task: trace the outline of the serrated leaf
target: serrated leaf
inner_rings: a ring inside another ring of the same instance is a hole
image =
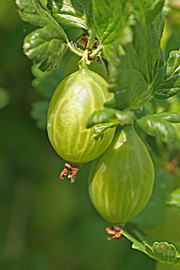
[[[170,193],[170,197],[167,201],[167,204],[170,205],[174,206],[178,208],[180,208],[180,188],[176,189],[172,192]]]
[[[159,11],[163,9],[165,1],[166,0],[155,0],[157,1],[152,0],[148,1],[150,0],[145,0],[143,1],[144,3],[143,4],[145,8],[146,16],[147,25],[148,24],[152,23],[152,22],[156,17],[158,15]],[[135,1],[135,5],[139,6],[140,8],[142,1],[137,1]]]
[[[167,121],[162,119],[161,116],[153,115],[147,115],[137,120],[137,122],[142,129],[148,134],[155,137],[159,135],[161,139],[166,142],[175,139],[176,135],[175,128]]]
[[[89,128],[95,125],[103,123],[113,123],[122,125],[129,124],[135,119],[135,117],[134,112],[130,111],[120,111],[112,109],[107,109],[109,108],[94,112],[88,120],[87,123],[87,128]]]
[[[154,242],[152,246],[151,246],[146,243],[145,242],[146,250],[147,254],[152,258],[162,263],[164,263],[178,265],[180,264],[180,254],[177,253],[175,246],[166,242]]]
[[[143,98],[148,88],[148,85],[139,71],[133,70],[123,71],[123,67],[120,72],[121,80],[121,84],[120,89],[122,86],[122,89],[118,91],[115,95],[110,98],[109,99],[105,104],[106,107],[111,107],[116,109],[135,108],[136,101],[140,99],[141,95]],[[129,81],[128,82],[127,78],[126,74],[128,74]]]
[[[98,37],[101,42],[102,45],[105,45],[114,42],[115,39],[123,32],[124,28],[125,19],[127,15],[126,12],[126,6],[128,1],[123,0],[113,0],[109,1],[107,0],[103,0],[95,1],[97,0],[92,0],[93,6],[93,19],[94,27],[96,31]]]
[[[171,52],[168,60],[166,65],[161,72],[160,77],[161,75],[161,79],[157,78],[152,86],[152,90],[154,93],[154,97],[158,99],[166,99],[171,97],[175,95],[180,92],[180,50],[178,51],[173,51]]]
[[[110,80],[113,85],[119,75],[119,71],[120,57],[124,54],[124,50],[121,46],[128,43],[133,40],[132,39],[133,34],[131,29],[131,25],[134,24],[134,19],[132,9],[133,11],[133,7],[129,1],[125,1],[117,0],[109,1],[105,0],[97,1],[93,0],[93,24],[96,31],[97,36],[103,49],[103,54],[104,58],[108,61],[108,65]]]
[[[19,14],[22,19],[23,20],[30,23],[40,27],[42,27],[46,26],[46,21],[44,17],[45,16],[41,16],[41,9],[39,4],[37,4],[37,1],[33,0],[16,0],[16,4],[19,8]]]
[[[158,257],[163,260],[167,262],[168,261],[172,261],[176,256],[176,248],[171,244],[166,243],[168,242],[154,242],[152,248],[153,253]]]
[[[162,68],[163,65],[162,54],[160,50],[160,42],[164,26],[164,21],[161,13],[164,1],[160,0],[155,2],[153,1],[140,1],[134,1],[135,8],[136,7],[134,16],[135,24],[132,28],[133,32],[133,41],[125,46],[123,46],[124,51],[124,55],[119,55],[119,63],[116,68],[117,72],[111,72],[110,70],[112,86],[111,90],[116,92],[115,98],[111,98],[110,102],[105,105],[109,107],[112,106],[117,109],[134,108],[140,107],[144,103],[149,100],[151,95],[150,91],[151,85],[158,69]]]
[[[30,113],[31,117],[36,121],[36,126],[41,129],[46,130],[47,124],[47,114],[49,105],[49,101],[41,100],[42,101],[38,101],[34,103],[33,104],[32,109]]]
[[[62,57],[67,49],[67,37],[64,31],[60,25],[54,19],[49,11],[44,9],[37,1],[33,0],[17,0],[16,3],[20,8],[19,13],[23,20],[36,25],[43,28],[38,29],[27,35],[24,41],[24,45],[23,46],[25,54],[32,60],[36,63],[40,63],[40,69],[49,71],[54,68],[58,66]]]
[[[85,5],[83,7],[81,1],[73,0],[49,0],[48,2],[48,6],[51,8],[53,16],[61,25],[72,27],[78,27],[88,29],[87,20],[85,12],[83,8],[87,8],[87,4],[83,4]]]
[[[51,27],[46,27],[44,28],[38,29],[26,36],[23,47],[25,54],[35,63],[41,63],[40,68],[42,70],[50,71],[51,70],[59,65],[60,61],[67,49],[67,45],[63,40],[59,39],[59,36],[57,32],[53,32]]]
[[[172,264],[176,265],[180,265],[180,253],[178,253],[174,245],[170,244],[166,242],[154,242],[152,245],[146,242],[147,237],[145,237],[139,233],[137,233],[138,237],[142,241],[139,241],[130,234],[123,230],[121,230],[121,234],[127,238],[127,239],[133,243],[132,245],[132,249],[133,248],[140,251],[144,253],[153,259],[158,261],[162,263]]]

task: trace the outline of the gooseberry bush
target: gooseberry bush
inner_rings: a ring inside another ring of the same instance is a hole
[[[71,183],[75,182],[76,176],[83,163],[91,162],[88,183],[90,200],[97,211],[111,226],[105,229],[109,235],[108,239],[126,238],[132,242],[132,248],[139,250],[154,259],[162,263],[180,265],[180,240],[178,234],[175,241],[170,241],[165,238],[153,236],[153,232],[159,225],[163,228],[169,212],[175,209],[175,218],[179,216],[180,200],[179,166],[180,146],[180,105],[179,101],[180,83],[180,51],[175,48],[166,58],[161,48],[165,19],[171,13],[173,8],[167,1],[161,0],[54,0],[16,0],[20,16],[23,20],[36,26],[24,39],[23,49],[25,54],[33,61],[32,71],[35,78],[33,82],[34,87],[46,98],[34,104],[31,115],[36,121],[38,128],[47,129],[49,139],[54,149],[65,162],[65,167],[61,174],[62,179],[69,178]],[[167,230],[174,230],[173,226]]]

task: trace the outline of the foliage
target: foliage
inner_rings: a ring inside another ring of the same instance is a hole
[[[166,242],[153,242],[153,244],[149,244],[147,239],[139,233],[136,233],[139,238],[143,241],[143,243],[137,240],[126,232],[122,231],[122,234],[126,237],[132,242],[133,242],[132,248],[136,249],[146,254],[152,258],[162,263],[174,264],[179,265],[180,263],[180,253],[176,250],[175,246]]]
[[[36,26],[25,38],[23,48],[25,53],[33,62],[33,85],[45,99],[34,104],[30,115],[36,120],[38,128],[46,129],[46,116],[49,103],[54,91],[59,83],[64,77],[65,67],[68,61],[74,54],[78,55],[77,65],[80,58],[84,59],[90,67],[93,61],[104,63],[107,69],[109,90],[113,94],[105,102],[104,109],[94,112],[87,121],[87,128],[94,127],[94,133],[92,137],[96,140],[102,140],[105,131],[111,128],[123,129],[125,125],[134,122],[137,131],[146,145],[157,168],[153,194],[146,208],[136,217],[120,232],[133,243],[132,247],[144,253],[150,257],[162,263],[179,264],[180,256],[175,244],[167,243],[166,238],[162,241],[153,241],[143,234],[147,227],[156,226],[163,218],[170,207],[179,207],[179,186],[177,180],[180,175],[179,167],[180,163],[178,159],[180,149],[178,127],[180,120],[180,110],[172,108],[172,100],[179,97],[180,87],[180,68],[179,31],[176,20],[172,23],[169,39],[165,40],[163,35],[165,20],[169,19],[169,14],[177,13],[179,17],[179,8],[174,7],[172,3],[162,0],[155,1],[151,0],[115,0],[111,1],[103,0],[98,1],[92,0],[50,0],[46,1],[28,0],[16,0],[20,15],[23,20]],[[133,226],[138,226],[138,231],[134,230]],[[171,40],[177,37],[176,42]],[[152,221],[147,217],[152,216]]]

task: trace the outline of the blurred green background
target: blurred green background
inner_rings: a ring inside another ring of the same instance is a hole
[[[88,196],[87,183],[89,164],[83,166],[74,184],[70,185],[67,180],[60,180],[59,174],[63,167],[62,161],[56,154],[49,143],[46,132],[38,129],[30,116],[33,102],[43,99],[31,84],[33,77],[31,70],[31,63],[22,52],[23,37],[32,30],[33,26],[22,22],[18,15],[16,6],[12,0],[7,0],[1,2],[0,17],[0,203],[0,269],[5,270],[42,270],[89,270],[93,269],[100,270],[124,270],[159,269],[154,261],[137,251],[131,249],[131,244],[127,240],[107,241],[107,236],[104,228],[109,225],[101,219],[92,206]],[[168,41],[168,51],[180,48],[180,29],[179,17],[167,18],[167,33],[162,45],[166,47]],[[179,269],[177,268],[167,268],[164,264],[162,269]]]

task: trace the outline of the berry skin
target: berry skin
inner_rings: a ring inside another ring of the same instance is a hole
[[[108,91],[108,84],[101,76],[90,70],[84,65],[80,70],[67,77],[60,83],[55,92],[50,103],[48,114],[47,129],[50,142],[57,153],[65,160],[71,163],[79,164],[88,162],[98,157],[107,149],[113,138],[115,130],[114,128],[105,131],[102,141],[96,141],[92,138],[94,127],[86,130],[86,123],[88,119],[94,111],[103,109],[103,105],[107,98],[111,95]]]
[[[136,133],[134,129],[131,125],[127,125],[120,133],[117,133],[109,147],[101,157],[93,161],[89,176],[89,192],[92,203],[101,216],[112,224],[116,224],[123,225],[139,213],[146,205],[151,195],[154,181],[154,168],[149,154],[144,144]]]

